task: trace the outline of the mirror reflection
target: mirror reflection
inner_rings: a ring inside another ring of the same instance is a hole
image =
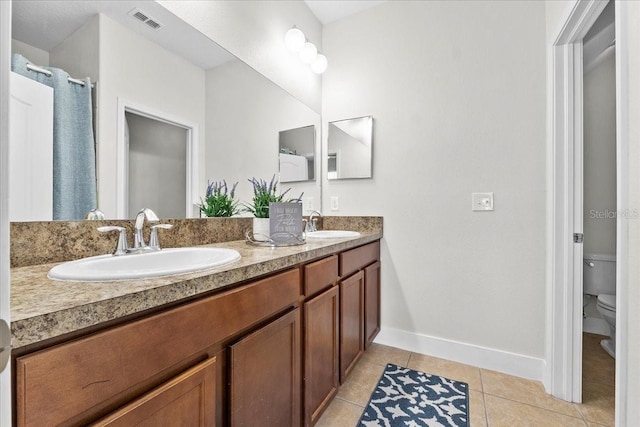
[[[312,125],[303,127],[279,132],[279,162],[280,182],[288,182],[311,181],[315,180],[315,126]]]
[[[74,78],[89,77],[94,85],[94,107],[98,206],[108,218],[126,218],[144,202],[129,202],[130,185],[134,183],[148,194],[164,195],[169,189],[162,187],[161,180],[147,179],[141,182],[128,176],[131,156],[125,135],[125,111],[143,111],[146,116],[161,117],[168,122],[188,125],[191,142],[183,146],[187,165],[171,168],[181,175],[174,182],[181,182],[182,206],[176,214],[151,205],[162,218],[198,216],[197,206],[209,180],[238,181],[238,199],[245,201],[250,197],[250,184],[247,179],[255,176],[267,179],[279,171],[279,148],[278,133],[282,130],[320,124],[320,115],[241,61],[231,55],[213,41],[171,13],[157,2],[141,1],[57,1],[39,2],[15,0],[13,6],[13,52],[22,54],[37,65],[62,68]],[[320,200],[320,180],[292,183],[292,190]],[[163,25],[156,31],[130,14],[135,8]],[[154,152],[154,141],[164,137],[162,133],[148,138],[145,148],[150,158]],[[317,161],[308,173],[315,178]],[[317,142],[311,152],[317,157]],[[17,216],[14,221],[29,220]]]
[[[330,122],[328,128],[328,142],[327,146],[328,168],[328,180],[362,178],[372,178],[372,172],[373,116],[362,117]]]
[[[205,169],[208,178],[214,181],[224,179],[229,183],[239,182],[236,193],[240,201],[251,201],[253,194],[253,185],[247,181],[252,177],[269,181],[275,173],[277,180],[279,168],[279,132],[284,129],[293,129],[310,126],[320,127],[320,115],[255,71],[245,63],[239,60],[234,60],[206,71],[206,127],[207,141]],[[304,191],[303,198],[307,206],[315,200],[317,205],[309,210],[317,209],[320,202],[320,180],[280,183],[279,188],[283,191],[291,187],[290,194],[297,196]],[[308,143],[315,158],[319,158],[318,134],[314,132],[314,139]],[[313,174],[317,177],[319,162],[314,161]]]

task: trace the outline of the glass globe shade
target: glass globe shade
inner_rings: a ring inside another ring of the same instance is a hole
[[[300,30],[294,27],[287,31],[285,35],[285,46],[291,51],[296,53],[301,51],[305,44],[306,40],[304,33]]]
[[[299,54],[300,59],[303,63],[307,64],[311,64],[315,59],[317,55],[317,50],[316,46],[312,43],[306,42],[303,47]]]
[[[318,54],[315,60],[311,63],[310,67],[313,72],[317,74],[321,74],[325,72],[327,68],[328,64],[327,58],[322,54]]]

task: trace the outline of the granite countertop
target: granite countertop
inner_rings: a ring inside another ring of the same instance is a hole
[[[86,282],[56,281],[47,278],[47,273],[56,263],[13,268],[11,272],[11,325],[14,348],[18,348],[132,314],[255,278],[334,253],[362,245],[382,238],[382,232],[362,232],[357,238],[308,240],[304,245],[278,248],[251,246],[244,241],[232,241],[201,246],[232,248],[241,253],[241,259],[230,264],[193,273],[145,279],[105,282]]]

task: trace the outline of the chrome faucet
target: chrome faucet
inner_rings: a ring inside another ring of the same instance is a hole
[[[317,222],[317,218],[314,218],[314,216],[322,217],[321,213],[318,211],[312,211],[307,222],[306,223],[305,232],[313,232],[317,231],[317,227],[316,226]]]
[[[170,224],[157,224],[160,220],[155,213],[149,208],[143,208],[137,213],[134,228],[134,247],[129,247],[127,241],[126,228],[118,226],[105,226],[96,228],[100,232],[104,232],[119,231],[119,236],[116,248],[113,254],[117,256],[123,255],[144,253],[150,251],[157,251],[161,250],[158,237],[158,229],[169,229],[174,226]],[[149,246],[145,244],[143,233],[145,218],[148,222],[156,225],[150,226],[150,241]]]
[[[143,208],[137,213],[135,221],[134,232],[134,244],[133,251],[137,252],[150,249],[146,244],[144,240],[143,232],[144,222],[146,217],[147,222],[155,224],[159,222],[159,219],[155,213],[151,209],[147,208]]]

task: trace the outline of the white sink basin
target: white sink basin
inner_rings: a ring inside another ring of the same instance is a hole
[[[148,278],[193,272],[219,266],[233,262],[239,259],[240,255],[236,250],[223,248],[190,247],[192,248],[181,248],[165,249],[155,252],[119,256],[105,255],[90,257],[60,264],[52,268],[48,273],[48,277],[55,280],[92,281],[109,281]]]
[[[320,230],[318,231],[306,233],[307,238],[329,239],[342,238],[351,238],[360,236],[359,232],[343,230]]]

